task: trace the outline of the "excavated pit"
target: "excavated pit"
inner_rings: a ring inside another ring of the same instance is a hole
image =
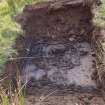
[[[46,89],[56,90],[57,88],[57,94],[71,94],[79,92],[80,93],[87,93],[100,95],[101,94],[99,90],[96,85],[95,81],[93,79],[93,75],[96,70],[96,60],[97,62],[95,48],[93,48],[92,41],[93,43],[92,38],[97,36],[92,34],[95,28],[92,21],[93,17],[92,6],[95,3],[90,1],[89,5],[85,3],[85,0],[60,0],[58,1],[54,1],[44,2],[33,5],[29,5],[24,8],[23,13],[17,16],[16,19],[18,23],[20,23],[23,30],[23,35],[17,38],[15,47],[18,53],[17,59],[15,59],[14,58],[12,62],[14,62],[14,60],[16,64],[8,63],[6,67],[7,68],[7,72],[16,72],[16,70],[17,65],[20,73],[20,75],[21,81],[26,84],[27,84],[26,89],[27,93],[30,94],[38,95],[42,93]],[[13,79],[13,74],[12,77]]]

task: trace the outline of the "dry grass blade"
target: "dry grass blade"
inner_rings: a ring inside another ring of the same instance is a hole
[[[24,99],[23,91],[22,91],[25,85],[26,85],[25,83],[22,87],[20,80],[17,80],[17,87],[14,93],[12,90],[12,88],[11,83],[8,89],[4,89],[3,87],[0,87],[0,105],[24,105],[25,102]],[[4,80],[3,78],[2,80]]]
[[[42,97],[41,95],[38,101],[38,103],[37,101],[35,105],[41,105],[43,101],[53,94],[54,93],[58,91],[56,90],[52,92],[45,96],[42,95]]]

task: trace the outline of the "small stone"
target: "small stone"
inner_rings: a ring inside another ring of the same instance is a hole
[[[69,40],[70,41],[74,41],[76,39],[74,37],[70,37]]]

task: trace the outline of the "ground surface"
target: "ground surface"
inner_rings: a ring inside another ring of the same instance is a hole
[[[27,97],[27,100],[25,105],[105,105],[104,101],[103,101],[102,97],[96,96],[95,98],[93,95],[85,94],[70,94],[72,95],[63,96],[65,95],[59,96],[53,96],[55,95],[51,96],[37,97],[33,96]]]

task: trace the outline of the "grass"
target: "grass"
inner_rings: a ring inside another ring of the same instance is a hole
[[[33,2],[38,2],[41,0],[2,0],[2,2],[0,2],[0,72],[2,71],[5,63],[12,55],[14,52],[16,55],[16,51],[13,49],[12,45],[14,45],[15,41],[15,40],[17,37],[17,36],[21,31],[20,26],[15,22],[14,18],[16,15],[22,11],[25,5],[30,4]]]
[[[102,0],[102,5],[97,8],[95,14],[95,19],[94,20],[96,24],[97,25],[103,28],[105,28],[105,0]]]
[[[22,86],[20,81],[21,80],[17,79],[17,87],[13,93],[11,86],[12,88],[11,84],[8,89],[4,89],[3,87],[0,87],[0,105],[25,105],[25,99],[23,93],[23,91],[22,91],[24,87],[24,85]]]
[[[98,7],[96,10],[95,16],[94,20],[95,24],[103,29],[102,32],[103,38],[105,38],[105,0],[102,0],[102,6]],[[105,56],[105,41],[101,42],[101,43],[103,50],[103,56]]]
[[[1,88],[0,92],[0,96],[1,100],[0,105],[25,105],[25,101],[24,97],[22,93],[16,94],[19,92],[17,91],[13,93],[11,92],[13,91],[8,91],[12,94],[7,94],[5,89]]]
[[[8,58],[9,57],[15,52],[12,48],[13,43],[14,44],[17,34],[19,31],[19,26],[16,24],[11,16],[12,13],[7,3],[8,2],[3,1],[5,2],[1,2],[0,5],[0,70],[4,69],[3,68],[4,63],[5,63]]]

